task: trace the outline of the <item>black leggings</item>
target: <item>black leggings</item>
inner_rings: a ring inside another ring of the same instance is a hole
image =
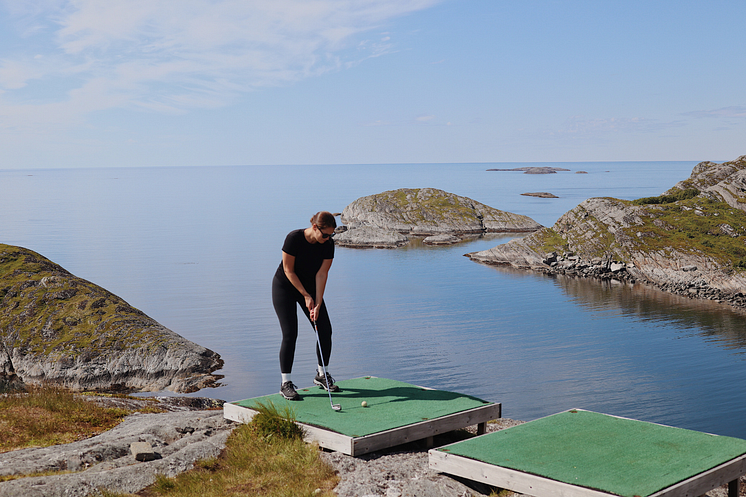
[[[282,332],[282,340],[279,354],[281,373],[291,374],[298,333],[298,324],[297,307],[298,303],[310,322],[310,314],[305,305],[305,299],[297,289],[275,277],[272,283],[272,297],[273,305],[279,320]],[[323,364],[328,366],[331,353],[332,343],[332,328],[325,304],[322,302],[316,324],[323,352]],[[318,364],[322,365],[322,358],[317,344],[316,351]]]

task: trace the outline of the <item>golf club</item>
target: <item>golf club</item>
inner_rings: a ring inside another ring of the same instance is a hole
[[[311,321],[314,329],[321,358],[322,367],[324,375],[324,381],[327,382],[327,387],[326,389],[329,396],[331,407],[334,411],[341,411],[341,404],[333,404],[331,393],[329,389],[328,378],[325,367],[321,345],[316,324],[316,321]]]

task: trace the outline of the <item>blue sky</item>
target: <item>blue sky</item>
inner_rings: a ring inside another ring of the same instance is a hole
[[[0,168],[216,165],[641,160],[730,160],[746,153],[746,39],[743,35],[746,1],[679,1],[379,0],[0,0]]]

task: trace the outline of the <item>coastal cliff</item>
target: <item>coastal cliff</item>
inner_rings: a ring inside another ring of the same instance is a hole
[[[340,217],[348,229],[335,238],[335,243],[341,246],[353,246],[394,247],[406,244],[409,236],[432,237],[423,239],[425,243],[442,244],[460,242],[459,236],[501,232],[530,232],[538,229],[542,226],[529,217],[496,209],[469,198],[432,188],[411,189],[403,188],[360,198],[345,207]]]
[[[158,391],[191,392],[215,385],[220,376],[211,373],[223,367],[223,361],[217,353],[189,341],[163,326],[117,296],[90,282],[74,276],[60,266],[29,249],[0,244],[0,388],[17,385],[45,383],[58,385],[76,391],[87,390],[110,391]]]
[[[466,254],[474,261],[553,273],[651,284],[672,293],[727,302],[737,307],[746,307],[746,180],[746,155],[724,163],[703,162],[695,166],[690,177],[680,182],[660,196],[629,201],[610,198],[590,198],[566,213],[550,228],[543,228],[521,239],[516,239],[488,250]]]

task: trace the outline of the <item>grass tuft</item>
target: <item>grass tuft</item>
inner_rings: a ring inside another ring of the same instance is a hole
[[[296,418],[295,414],[289,406],[280,409],[270,401],[266,405],[260,402],[253,408],[259,412],[253,417],[252,422],[258,433],[266,438],[277,436],[286,439],[303,439],[304,435],[303,429],[296,422]]]
[[[198,462],[192,470],[172,478],[158,476],[156,483],[140,494],[146,497],[168,496],[173,497],[226,497],[252,495],[271,497],[331,497],[339,479],[332,468],[320,459],[318,446],[303,442],[302,431],[295,423],[293,413],[286,409],[281,410],[272,404],[258,406],[259,414],[255,415],[251,423],[238,426],[228,438],[226,449],[219,458]]]

